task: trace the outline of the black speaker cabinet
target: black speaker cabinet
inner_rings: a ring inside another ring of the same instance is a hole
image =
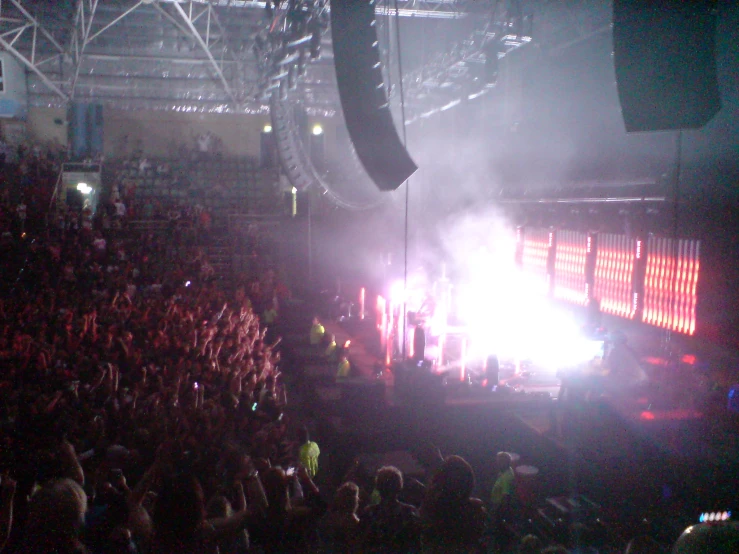
[[[716,0],[614,0],[613,19],[614,62],[618,89],[625,127],[628,132],[653,131],[702,128],[720,110],[721,104],[717,80],[715,51],[716,17]]]
[[[381,190],[387,191],[396,189],[418,169],[400,139],[393,122],[384,88],[375,17],[375,0],[331,0],[331,21],[334,58],[338,87],[344,116],[350,138],[358,156],[369,176]]]

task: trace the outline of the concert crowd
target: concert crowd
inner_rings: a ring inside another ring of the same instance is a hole
[[[513,540],[505,522],[513,509],[513,476],[508,455],[498,455],[498,477],[489,500],[474,498],[475,475],[466,460],[429,449],[426,483],[406,482],[398,468],[382,467],[368,483],[347,475],[339,487],[328,488],[318,446],[288,405],[278,334],[264,326],[263,310],[276,308],[272,300],[280,286],[267,268],[251,287],[238,282],[229,287],[209,265],[206,252],[193,234],[160,234],[132,230],[125,212],[104,206],[98,213],[110,213],[116,224],[103,226],[103,217],[84,210],[64,214],[55,226],[42,225],[42,207],[21,214],[17,189],[7,184],[0,203],[2,273],[0,303],[0,551],[4,554],[98,553],[211,554],[314,552],[427,552],[568,552],[562,547],[545,545],[535,535]]]

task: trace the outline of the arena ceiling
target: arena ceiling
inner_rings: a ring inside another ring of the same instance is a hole
[[[265,92],[264,60],[256,55],[258,42],[284,23],[289,1],[264,3],[250,0],[204,0],[187,2],[179,0],[0,0],[0,47],[25,65],[28,77],[29,104],[33,106],[66,106],[70,101],[97,102],[125,109],[148,109],[206,113],[267,113],[269,92]],[[611,15],[610,0],[397,0],[377,0],[378,32],[387,72],[390,98],[397,98],[399,88],[391,85],[402,61],[408,120],[445,108],[463,96],[486,92],[486,87],[476,87],[477,70],[484,61],[482,44],[492,39],[505,44],[501,57],[520,47],[543,56],[609,30]],[[331,51],[330,30],[323,29],[321,58],[311,61],[290,92],[291,100],[303,103],[311,112],[328,116],[338,112],[339,104]],[[516,15],[526,20],[526,31],[510,31],[510,18]],[[328,9],[327,0],[294,0],[312,8]]]

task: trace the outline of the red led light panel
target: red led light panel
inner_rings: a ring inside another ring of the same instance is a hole
[[[650,236],[647,247],[647,259],[644,292],[644,303],[643,322],[674,331],[691,335],[695,333],[696,323],[697,285],[699,276],[700,264],[699,259],[700,245],[699,241],[682,239],[677,240]]]
[[[583,306],[587,300],[587,296],[585,272],[588,238],[586,234],[574,231],[560,230],[557,234],[557,246],[555,264],[555,281],[554,294],[557,298]]]
[[[608,234],[599,235],[597,251],[594,290],[594,297],[599,299],[603,312],[631,319],[634,315],[634,307],[632,293],[632,286],[633,274],[636,252],[636,240],[624,235]]]

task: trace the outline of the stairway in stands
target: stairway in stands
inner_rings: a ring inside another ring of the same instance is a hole
[[[203,245],[209,262],[215,271],[215,274],[224,287],[231,288],[235,281],[233,258],[233,246],[227,225],[219,225],[211,229],[212,230]]]

